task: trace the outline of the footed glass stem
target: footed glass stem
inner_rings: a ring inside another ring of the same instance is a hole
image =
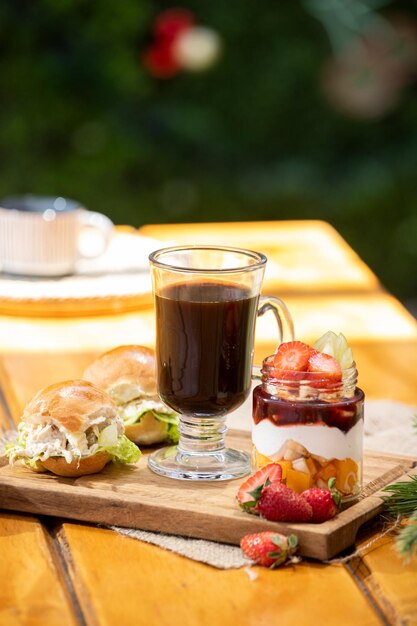
[[[180,434],[179,444],[158,450],[148,457],[148,464],[150,469],[159,474],[167,477],[186,480],[203,480],[207,481],[220,480],[227,480],[242,477],[249,473],[251,469],[251,459],[248,453],[232,449],[226,448],[224,439],[227,428],[225,424],[226,417],[202,417],[180,416],[179,430]]]

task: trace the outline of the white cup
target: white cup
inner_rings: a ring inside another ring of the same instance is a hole
[[[37,276],[63,276],[74,272],[77,260],[81,258],[94,258],[101,255],[106,249],[114,227],[112,221],[103,214],[86,210],[78,202],[60,197],[53,197],[26,195],[26,196],[6,198],[0,202],[0,271],[13,274]]]

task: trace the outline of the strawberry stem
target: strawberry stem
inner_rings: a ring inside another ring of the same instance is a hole
[[[328,483],[328,487],[331,492],[331,496],[334,502],[337,506],[338,507],[340,507],[341,501],[341,495],[339,491],[335,488],[336,480],[335,476],[329,479]]]
[[[331,477],[328,482],[328,486],[329,490],[332,490],[335,486],[336,482],[336,478],[335,477]]]
[[[262,493],[263,489],[269,485],[272,484],[270,479],[267,476],[265,483],[256,487],[253,491],[247,492],[253,497],[255,505],[251,505],[253,506],[256,505],[260,498]]]
[[[292,534],[287,537],[287,541],[288,547],[291,551],[292,552],[294,552],[298,545],[298,538],[296,535]]]

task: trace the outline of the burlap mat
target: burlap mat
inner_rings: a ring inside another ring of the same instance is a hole
[[[244,556],[239,547],[205,540],[195,539],[157,533],[139,530],[122,528],[113,526],[111,529],[119,533],[138,540],[155,545],[189,558],[212,566],[221,569],[235,569],[250,565],[252,561]]]
[[[369,450],[413,456],[417,458],[417,431],[414,425],[414,419],[417,414],[417,408],[396,402],[386,400],[366,401],[365,411],[364,448]],[[240,568],[250,565],[251,561],[245,557],[239,547],[204,540],[187,538],[139,530],[122,528],[113,526],[112,530],[132,538],[156,545],[196,561],[204,563],[220,569],[233,569]],[[229,417],[229,427],[250,430],[250,407],[246,404]]]

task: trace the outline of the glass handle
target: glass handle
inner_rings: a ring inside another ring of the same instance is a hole
[[[284,302],[279,298],[271,296],[260,296],[258,304],[257,317],[263,316],[266,312],[271,311],[274,315],[277,323],[279,334],[279,338],[275,352],[276,352],[280,344],[285,341],[294,341],[294,324],[288,309]],[[261,378],[261,366],[254,365],[252,369],[252,378]]]

